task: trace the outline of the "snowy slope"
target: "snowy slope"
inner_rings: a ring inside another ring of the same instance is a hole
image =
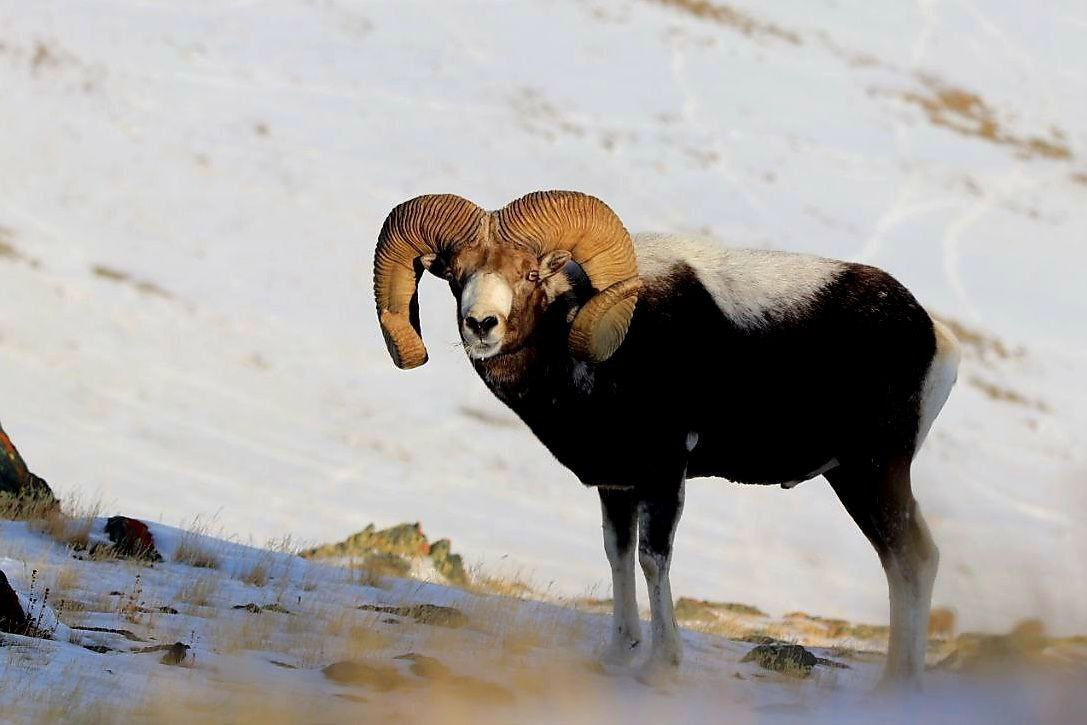
[[[178,523],[215,511],[224,530],[259,541],[289,533],[309,542],[336,540],[366,524],[421,520],[491,571],[524,573],[552,591],[607,593],[596,503],[483,388],[458,350],[448,294],[436,283],[423,286],[423,324],[433,359],[422,370],[401,374],[388,360],[372,313],[369,264],[377,228],[392,205],[417,193],[451,190],[492,208],[534,188],[577,188],[605,198],[634,230],[706,231],[732,244],[802,250],[878,264],[899,276],[927,306],[1005,344],[971,346],[960,384],[916,465],[915,488],[944,554],[934,600],[955,608],[966,628],[1004,628],[1021,617],[1040,616],[1057,632],[1087,631],[1087,575],[1074,552],[1085,552],[1087,395],[1082,384],[1087,298],[1080,281],[1087,227],[1087,53],[1081,41],[1087,16],[1080,2],[1053,2],[1044,13],[1015,2],[735,3],[735,14],[697,15],[685,2],[348,2],[344,0],[105,0],[97,2],[0,0],[0,305],[0,417],[28,462],[62,491],[98,493],[130,514]],[[885,587],[876,559],[821,480],[787,492],[701,480],[691,484],[673,572],[676,593],[750,602],[777,614],[796,609],[885,622]]]
[[[419,722],[651,722],[732,718],[773,722],[942,722],[1070,722],[1086,703],[1081,687],[1085,646],[1051,647],[1050,669],[1028,668],[989,676],[930,671],[927,692],[875,698],[870,691],[883,658],[844,638],[842,648],[814,650],[846,668],[818,665],[805,680],[769,671],[743,658],[753,644],[710,634],[684,632],[686,656],[678,677],[647,687],[629,670],[597,666],[594,656],[607,637],[608,617],[537,601],[479,595],[418,581],[384,578],[376,585],[361,582],[355,572],[152,523],[150,528],[166,561],[155,565],[81,554],[56,543],[24,522],[0,522],[0,565],[19,592],[33,595],[39,611],[47,587],[46,616],[37,618],[52,640],[0,633],[0,720],[8,722]],[[397,608],[423,604],[456,609],[455,627],[421,620]],[[193,568],[175,560],[182,541],[212,554],[219,568]],[[55,606],[68,626],[51,627]],[[163,661],[177,642],[183,646],[176,659]],[[249,574],[260,566],[267,578],[257,583]],[[99,539],[104,520],[96,520],[92,538]],[[1079,658],[1061,663],[1061,651]],[[392,607],[397,613],[374,611],[371,607]]]

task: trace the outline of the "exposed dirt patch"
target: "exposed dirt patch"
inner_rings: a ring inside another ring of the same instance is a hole
[[[932,315],[935,319],[946,325],[951,330],[963,347],[964,355],[986,363],[1019,359],[1025,357],[1027,351],[1022,347],[1011,348],[998,338],[992,335],[967,325],[953,318],[940,315]]]
[[[36,259],[29,257],[24,254],[14,245],[13,240],[15,236],[14,231],[6,227],[0,226],[0,260],[5,260],[13,262],[23,262],[36,269],[40,267],[40,262]]]
[[[761,20],[750,14],[728,4],[706,0],[648,0],[651,2],[673,8],[695,17],[712,22],[750,37],[770,38],[787,42],[794,45],[801,45],[803,41],[799,34],[771,22]]]
[[[104,265],[94,265],[92,269],[93,274],[99,278],[129,286],[142,294],[159,297],[165,299],[173,299],[173,295],[155,283],[148,281],[133,278],[129,273]]]
[[[459,413],[467,417],[490,426],[502,428],[515,428],[519,426],[519,422],[514,418],[509,416],[497,414],[479,408],[463,405],[458,410]]]
[[[968,379],[968,384],[984,393],[989,399],[999,402],[1007,403],[1037,410],[1043,412],[1049,412],[1051,408],[1043,401],[1029,398],[1018,392],[994,382],[986,380],[973,374]]]
[[[922,74],[917,76],[924,89],[920,91],[907,91],[894,93],[901,99],[922,109],[931,123],[963,135],[1010,147],[1025,159],[1038,157],[1061,160],[1067,160],[1073,157],[1064,133],[1058,128],[1050,128],[1045,134],[1025,135],[1014,133],[1003,126],[1000,115],[977,94],[959,87],[946,84],[935,77]]]

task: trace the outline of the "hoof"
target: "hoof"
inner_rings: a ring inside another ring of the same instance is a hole
[[[912,675],[896,674],[884,672],[871,692],[875,695],[893,695],[918,693],[922,691],[921,675]]]
[[[637,681],[645,685],[658,688],[672,684],[678,680],[679,660],[678,656],[673,658],[650,658],[638,671],[636,677]]]

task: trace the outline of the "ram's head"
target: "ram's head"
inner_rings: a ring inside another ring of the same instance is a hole
[[[595,294],[578,311],[569,331],[570,354],[581,360],[600,363],[612,355],[623,341],[632,317],[640,284],[631,237],[613,211],[597,198],[576,192],[552,191],[531,193],[491,213],[456,195],[430,195],[414,198],[395,207],[382,226],[375,255],[374,286],[378,317],[392,358],[404,370],[426,363],[427,353],[420,334],[417,287],[423,269],[447,280],[457,300],[460,334],[470,358],[483,359],[518,348],[529,337],[542,311],[553,301],[565,263],[571,260],[581,266]]]

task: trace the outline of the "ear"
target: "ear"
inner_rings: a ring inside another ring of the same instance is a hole
[[[571,253],[566,250],[555,250],[542,255],[539,260],[539,271],[540,279],[546,279],[561,271],[571,258]]]
[[[425,269],[435,276],[441,278],[446,278],[448,268],[445,262],[437,254],[432,253],[423,255],[418,258],[420,264]]]

